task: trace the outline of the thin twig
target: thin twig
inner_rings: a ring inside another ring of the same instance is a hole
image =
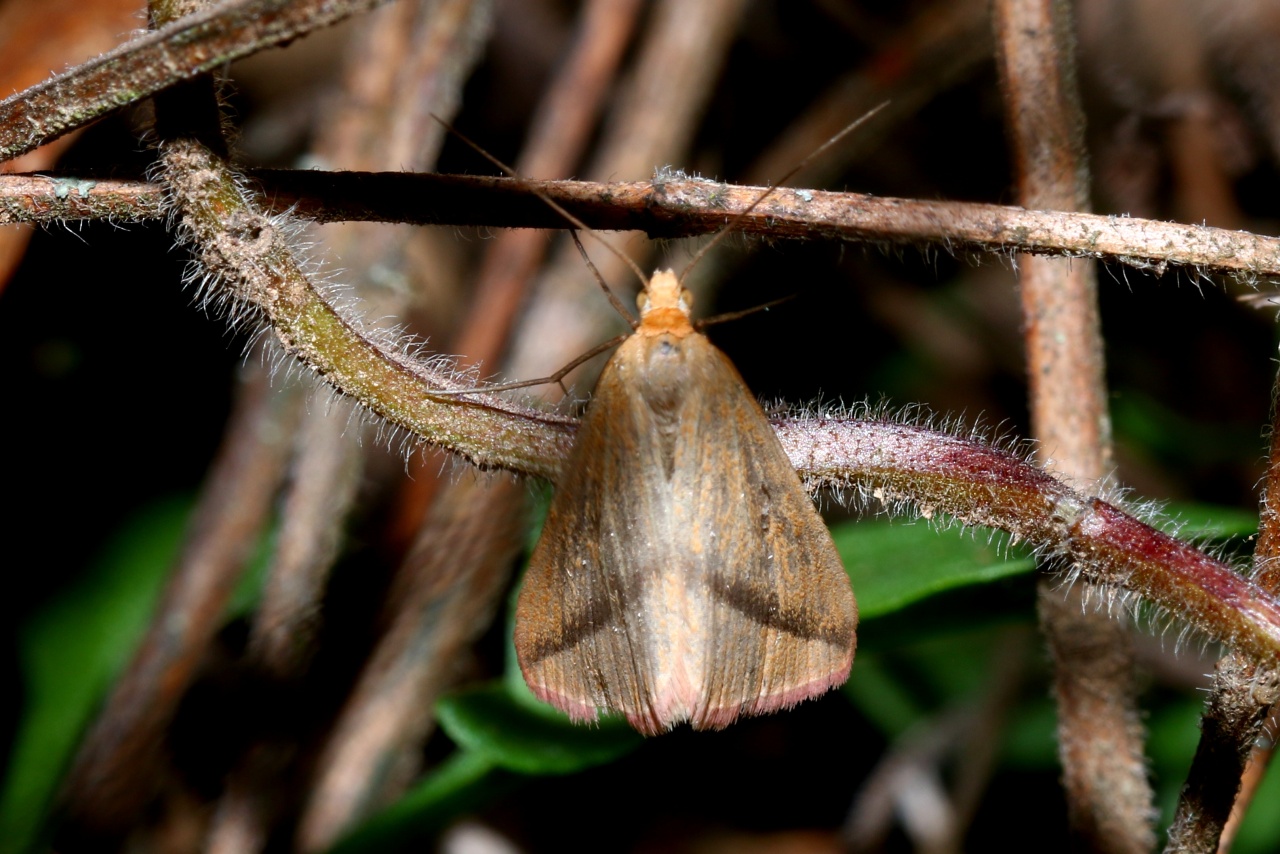
[[[642,5],[636,0],[594,0],[581,10],[575,38],[562,67],[557,71],[532,118],[528,136],[516,168],[520,174],[548,177],[570,175],[583,156],[632,34]],[[523,308],[550,243],[546,235],[535,230],[509,229],[499,234],[484,254],[474,279],[474,293],[456,334],[446,338],[464,365],[476,366],[499,363],[519,312]],[[439,463],[421,457],[411,464],[414,474],[402,483],[392,532],[395,542],[411,543],[440,483],[430,467]],[[439,121],[429,121],[434,132],[442,129]]]
[[[786,190],[740,221],[737,230],[776,239],[829,239],[885,245],[940,246],[952,252],[984,252],[1006,257],[1013,253],[1092,258],[1159,273],[1184,267],[1191,275],[1230,275],[1250,281],[1280,278],[1280,238],[1182,223],[973,203],[925,201],[813,190]],[[758,198],[763,189],[691,179],[661,178],[645,182],[601,183],[393,173],[249,170],[261,203],[267,210],[322,222],[372,221],[513,228],[565,228],[563,218],[547,208],[540,196],[550,197],[595,230],[641,230],[656,238],[713,233]],[[148,182],[34,175],[0,175],[0,222],[54,223],[103,219],[115,222],[156,220],[165,216],[161,186]]]
[[[254,616],[242,672],[255,683],[255,694],[271,698],[298,694],[315,651],[315,638],[321,625],[321,605],[329,572],[341,548],[346,518],[356,494],[362,470],[360,452],[351,433],[350,403],[343,401],[316,407],[314,399],[294,431],[294,457],[281,509],[279,530],[258,609]],[[272,728],[280,718],[267,711],[253,720],[262,730],[226,780],[226,789],[213,812],[204,849],[211,854],[250,854],[263,849],[282,803],[288,803],[297,751],[298,730],[285,728],[285,736]],[[324,389],[316,389],[313,399],[326,395]]]
[[[0,92],[19,91],[44,79],[52,68],[109,50],[119,42],[117,34],[134,25],[137,12],[136,0],[110,0],[88,3],[77,0],[52,0],[39,3],[12,3],[0,5],[0,33],[4,34],[5,48],[0,58]],[[4,291],[22,259],[34,230],[28,228],[0,228],[0,294]],[[4,163],[0,172],[31,172],[53,168],[62,154],[76,139],[76,134],[68,134],[56,142]]]
[[[997,759],[1005,727],[1025,675],[1031,634],[1025,626],[1002,630],[991,657],[990,674],[979,692],[901,735],[862,786],[842,832],[850,851],[881,851],[900,804],[914,800],[913,784],[926,783],[934,797],[933,823],[926,841],[911,831],[909,811],[898,818],[915,843],[917,851],[941,854],[960,851]],[[951,786],[944,787],[941,766],[948,753],[954,758],[955,770]],[[916,774],[904,779],[903,771],[915,766]]]
[[[324,847],[371,810],[400,794],[419,770],[421,746],[431,731],[436,696],[458,676],[457,660],[484,626],[510,570],[510,555],[454,542],[460,532],[453,516],[454,528],[420,534],[431,547],[412,554],[399,566],[386,602],[385,631],[369,656],[346,703],[320,748],[296,819],[301,847]],[[443,138],[433,114],[453,115],[465,82],[491,29],[494,5],[486,0],[417,1],[372,18],[348,58],[341,97],[343,123],[320,129],[313,154],[323,162],[425,169],[434,165]],[[342,230],[336,251],[358,269],[381,269],[414,285],[375,295],[381,313],[402,317],[409,309],[408,291],[419,290],[422,279],[441,277],[437,269],[413,270],[400,233],[364,226]],[[512,513],[476,513],[480,528],[489,527],[487,536],[473,532],[473,539],[494,546],[508,539],[493,531],[495,524],[518,524],[522,516],[516,507]],[[434,482],[436,473],[426,467],[439,461],[414,458],[410,483]],[[439,316],[422,318],[433,335],[447,334]],[[376,290],[367,281],[359,286],[363,295]],[[447,571],[441,570],[440,561],[451,561]]]
[[[1089,851],[1144,854],[1154,847],[1152,793],[1147,778],[1134,676],[1132,644],[1125,619],[1081,608],[1079,598],[1099,595],[1086,584],[1064,596],[1050,577],[1039,582],[1039,617],[1053,660],[1059,748],[1071,831]],[[1019,263],[1033,434],[1047,467],[1086,482],[1097,481],[1113,469],[1095,263],[1025,256]],[[1027,207],[1088,211],[1089,180],[1083,141],[1084,118],[1075,81],[1073,21],[1067,0],[996,0],[993,11],[1007,125],[1021,200]]]
[[[127,104],[131,104],[176,84],[222,68],[231,61],[272,46],[279,45],[373,7],[383,0],[228,0],[128,42],[110,52],[0,101],[0,161],[18,156]]]
[[[630,39],[641,5],[637,0],[598,0],[585,5],[568,61],[554,79],[532,121],[527,142],[516,168],[518,174],[543,178],[570,174],[585,150],[602,105]],[[547,239],[534,231],[514,230],[502,233],[485,255],[479,270],[472,308],[454,348],[474,363],[495,361],[507,340],[523,295],[546,251]]]

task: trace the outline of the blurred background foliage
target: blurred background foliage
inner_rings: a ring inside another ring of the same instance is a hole
[[[386,807],[352,828],[340,851],[395,850],[432,840],[450,852],[481,839],[501,850],[829,851],[851,836],[871,850],[982,850],[1016,837],[1042,851],[1067,850],[1045,658],[1034,628],[1033,565],[1020,549],[988,536],[909,520],[847,520],[835,504],[826,507],[863,611],[858,653],[849,684],[816,702],[712,734],[683,730],[644,741],[616,723],[574,728],[530,700],[511,662],[507,608],[454,669],[456,686],[436,703],[439,727],[420,751],[424,772]],[[163,226],[96,223],[37,231],[0,300],[0,349],[9,387],[8,564],[18,592],[4,597],[6,702],[0,721],[0,751],[7,769],[0,808],[0,849],[16,851],[54,838],[47,815],[78,740],[143,633],[227,417],[246,340],[194,308],[181,282],[186,259]],[[803,405],[867,399],[920,404],[966,428],[980,419],[990,433],[1028,433],[1014,259],[734,238],[716,262],[726,275],[704,316],[795,294],[798,300],[710,331],[761,398]],[[1098,211],[1275,232],[1280,128],[1272,70],[1280,61],[1280,3],[1078,2],[1079,54]],[[1005,203],[1011,195],[997,80],[988,45],[908,96],[895,85],[934,57],[890,50],[928,25],[939,3],[748,1],[680,169],[732,182],[752,180],[763,153],[848,74],[876,75],[875,98],[920,98],[857,159],[815,186],[904,197]],[[1275,359],[1274,310],[1240,302],[1240,286],[1111,266],[1099,270],[1119,482],[1138,499],[1171,502],[1174,514],[1245,564],[1254,530]],[[312,747],[335,716],[372,646],[398,548],[387,535],[405,468],[398,449],[366,440],[372,456],[333,577],[296,727]],[[157,827],[180,800],[205,821],[232,766],[254,741],[261,700],[237,675],[257,594],[249,574],[167,733],[169,806],[147,813]],[[242,163],[284,167],[306,166],[315,129],[323,125],[355,21],[232,66],[228,96]],[[564,51],[580,7],[566,0],[500,0],[489,39],[463,91],[456,126],[506,162],[517,162],[533,106]],[[1216,649],[1140,621],[1136,630],[1152,774],[1165,824],[1199,736],[1196,723]],[[414,330],[442,337],[469,297],[468,276],[492,236],[486,229],[387,227],[432,263],[402,283],[431,290],[435,326]],[[58,169],[135,176],[151,162],[142,105],[89,127],[61,157]],[[910,804],[949,792],[969,815],[951,848],[927,849]],[[1233,850],[1280,851],[1280,779],[1269,775]],[[109,38],[140,24],[127,4],[95,0],[80,5]],[[494,172],[456,140],[445,141],[440,172]],[[271,846],[285,848],[295,819],[285,814],[272,829]],[[67,30],[71,11],[52,4],[36,13]],[[679,266],[690,250],[676,242],[664,248]],[[345,269],[341,281],[376,277],[377,271]],[[81,59],[72,46],[51,68]],[[322,246],[340,225],[315,229]],[[474,476],[446,465],[445,479]]]

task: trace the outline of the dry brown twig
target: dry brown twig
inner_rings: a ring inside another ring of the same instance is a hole
[[[1132,643],[1123,620],[1081,607],[1081,600],[1097,593],[1085,585],[1064,598],[1047,577],[1039,583],[1040,622],[1054,662],[1054,688],[1058,714],[1058,744],[1072,832],[1088,850],[1133,854],[1149,851],[1154,845],[1152,794],[1146,771],[1134,680]],[[1096,275],[1094,264],[1026,255],[1019,264],[1033,430],[1043,465],[1080,481],[1097,481],[1114,468],[1104,374]],[[1021,201],[1028,207],[1087,211],[1090,182],[1084,149],[1084,120],[1077,91],[1071,14],[1067,3],[1032,0],[1000,0],[993,6],[1006,119]]]
[[[741,233],[778,239],[835,240],[884,246],[939,247],[950,253],[1005,256],[1015,253],[1094,259],[1158,273],[1182,270],[1195,277],[1229,276],[1254,284],[1280,278],[1280,238],[1199,225],[1116,216],[972,203],[890,198],[819,190],[788,190],[771,197],[734,225]],[[246,173],[266,211],[321,222],[375,221],[430,225],[473,225],[500,228],[564,228],[563,218],[547,208],[541,197],[549,198],[596,230],[641,231],[656,239],[714,233],[752,204],[764,190],[666,174],[644,182],[604,183],[422,174],[250,170]],[[165,217],[162,187],[152,182],[35,175],[0,175],[0,221],[50,224],[105,220],[121,223],[155,221]]]

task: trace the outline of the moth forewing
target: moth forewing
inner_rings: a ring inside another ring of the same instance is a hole
[[[722,727],[740,714],[757,714],[788,706],[825,691],[846,679],[854,652],[856,608],[849,582],[829,535],[760,408],[728,359],[700,335],[687,346],[706,350],[693,361],[704,375],[695,386],[716,391],[696,399],[686,419],[696,425],[697,438],[685,447],[675,473],[690,480],[689,489],[676,484],[675,493],[684,497],[702,589],[694,598],[708,614],[702,703],[693,719],[695,726]]]
[[[847,679],[855,647],[856,607],[851,587],[829,535],[760,408],[730,361],[690,324],[688,297],[670,270],[655,274],[641,300],[642,322],[605,366],[558,484],[543,532],[533,554],[516,610],[516,648],[522,670],[534,693],[578,719],[594,719],[600,710],[620,711],[640,732],[657,733],[687,720],[696,728],[721,728],[741,715],[768,712],[819,694]]]

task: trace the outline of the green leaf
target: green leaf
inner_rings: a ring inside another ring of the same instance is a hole
[[[574,724],[564,715],[543,704],[533,705],[514,696],[506,680],[497,681],[455,692],[442,698],[436,706],[440,727],[463,749],[482,755],[495,766],[525,774],[566,774],[609,762],[633,750],[643,742],[643,738],[622,720],[615,718],[603,719],[595,725]]]
[[[996,532],[988,539],[984,532],[956,531],[937,531],[922,522],[864,520],[833,526],[832,535],[850,576],[857,597],[861,619],[868,620],[890,614],[933,595],[965,586],[981,584],[1034,571],[1034,561],[1027,556],[1007,557],[1020,552],[1007,546],[1007,536]]]
[[[25,700],[15,738],[12,758],[0,795],[0,851],[21,851],[33,846],[63,772],[82,733],[105,692],[142,637],[169,568],[178,552],[191,500],[175,498],[138,512],[119,532],[87,573],[20,628],[18,642]]]

